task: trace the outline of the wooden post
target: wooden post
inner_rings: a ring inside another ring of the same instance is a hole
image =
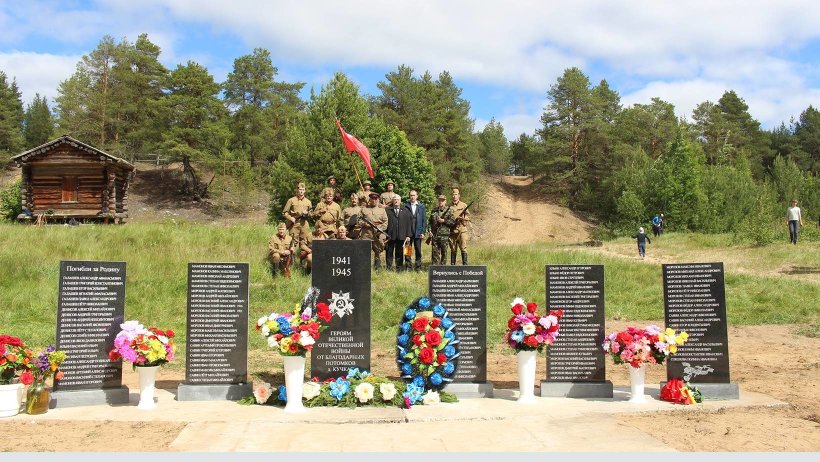
[[[109,168],[106,166],[103,171],[104,184],[102,193],[102,197],[101,212],[108,213],[109,208],[110,196],[110,187],[111,185]]]
[[[113,217],[116,213],[116,200],[115,179],[116,177],[114,172],[108,170],[108,177],[107,188],[110,193],[108,200],[108,213]]]

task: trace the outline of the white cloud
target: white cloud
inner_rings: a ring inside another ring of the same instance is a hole
[[[45,96],[51,100],[57,95],[57,89],[60,82],[69,78],[74,72],[77,63],[81,56],[65,56],[12,51],[14,52],[0,53],[0,68],[9,76],[9,80],[16,78],[18,86],[22,93],[24,105],[32,101],[36,93]]]

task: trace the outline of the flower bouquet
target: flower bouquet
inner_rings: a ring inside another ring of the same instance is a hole
[[[33,353],[19,338],[6,335],[0,335],[0,417],[14,416],[19,413],[23,392],[23,385],[28,385],[33,382],[34,376],[31,371],[33,364]]]
[[[612,356],[615,364],[629,364],[631,391],[630,402],[645,402],[643,392],[645,377],[645,364],[663,364],[667,357],[675,353],[678,346],[682,345],[688,340],[688,334],[684,332],[676,333],[671,327],[662,331],[658,326],[650,325],[643,329],[630,327],[623,331],[611,333],[604,341],[602,345],[604,351]]]
[[[443,305],[432,302],[429,298],[421,297],[415,301],[405,310],[397,338],[397,360],[402,378],[409,382],[406,393],[411,405],[418,401],[425,390],[440,390],[450,382],[456,370],[455,360],[459,355],[456,346],[459,342],[454,331],[455,323],[447,316],[447,312]]]
[[[39,354],[32,368],[34,378],[33,382],[27,391],[26,406],[26,410],[28,414],[41,414],[48,411],[50,393],[46,382],[49,377],[53,377],[60,381],[63,377],[63,372],[58,370],[60,365],[66,359],[66,354],[63,350],[58,350],[53,346],[49,346]]]
[[[702,402],[703,398],[701,393],[697,388],[693,387],[679,378],[673,378],[668,381],[661,390],[660,395],[661,400],[683,405],[693,404]]]
[[[256,328],[267,340],[269,346],[279,352],[283,357],[286,385],[290,399],[286,407],[286,412],[302,412],[301,391],[304,375],[306,353],[311,350],[320,337],[320,333],[328,327],[320,322],[329,323],[332,316],[328,305],[323,302],[318,302],[319,294],[319,289],[311,287],[307,290],[300,307],[298,304],[293,312],[279,313],[274,312],[269,315],[261,317],[256,324]]]
[[[504,338],[508,345],[517,351],[519,379],[519,403],[528,403],[534,401],[534,390],[536,365],[535,358],[536,352],[540,353],[549,345],[553,344],[558,337],[559,329],[559,321],[563,314],[563,310],[553,310],[544,316],[537,313],[538,307],[536,303],[531,302],[527,303],[521,298],[515,298],[511,304],[512,315],[507,322],[507,329]]]
[[[140,394],[139,409],[151,409],[156,408],[153,397],[155,385],[157,367],[174,360],[176,351],[176,347],[172,339],[176,336],[172,330],[164,330],[153,327],[147,328],[137,321],[132,320],[120,324],[121,330],[114,339],[114,347],[109,353],[109,358],[113,361],[121,359],[131,363],[133,368],[139,372]]]

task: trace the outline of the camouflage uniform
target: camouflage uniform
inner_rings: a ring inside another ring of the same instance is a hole
[[[298,240],[300,235],[304,233],[309,235],[311,233],[309,224],[307,221],[312,205],[310,200],[304,197],[301,200],[294,196],[287,201],[283,209],[283,215],[286,219],[290,228],[290,235]]]
[[[384,234],[374,230],[368,225],[365,222],[362,218],[366,218],[376,226],[381,231],[385,231],[387,227],[387,222],[388,218],[385,209],[381,208],[377,205],[372,207],[369,204],[361,209],[358,220],[361,226],[358,239],[368,239],[372,241],[372,250],[374,254],[374,269],[380,269],[381,254],[384,250],[384,241],[381,239]]]
[[[454,218],[451,208],[446,206],[438,206],[432,209],[429,220],[429,225],[431,232],[431,241],[432,247],[431,256],[431,265],[446,265],[447,249],[449,245],[449,237],[451,228],[454,226]],[[444,223],[438,223],[438,218],[444,218]]]

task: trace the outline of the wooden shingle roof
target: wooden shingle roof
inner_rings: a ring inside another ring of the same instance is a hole
[[[67,135],[64,135],[56,139],[12,157],[10,160],[16,163],[18,167],[34,158],[41,156],[49,152],[63,144],[67,144],[73,147],[101,157],[101,160],[108,159],[125,170],[134,170],[134,166],[125,160],[112,155],[94,147],[73,138]]]

